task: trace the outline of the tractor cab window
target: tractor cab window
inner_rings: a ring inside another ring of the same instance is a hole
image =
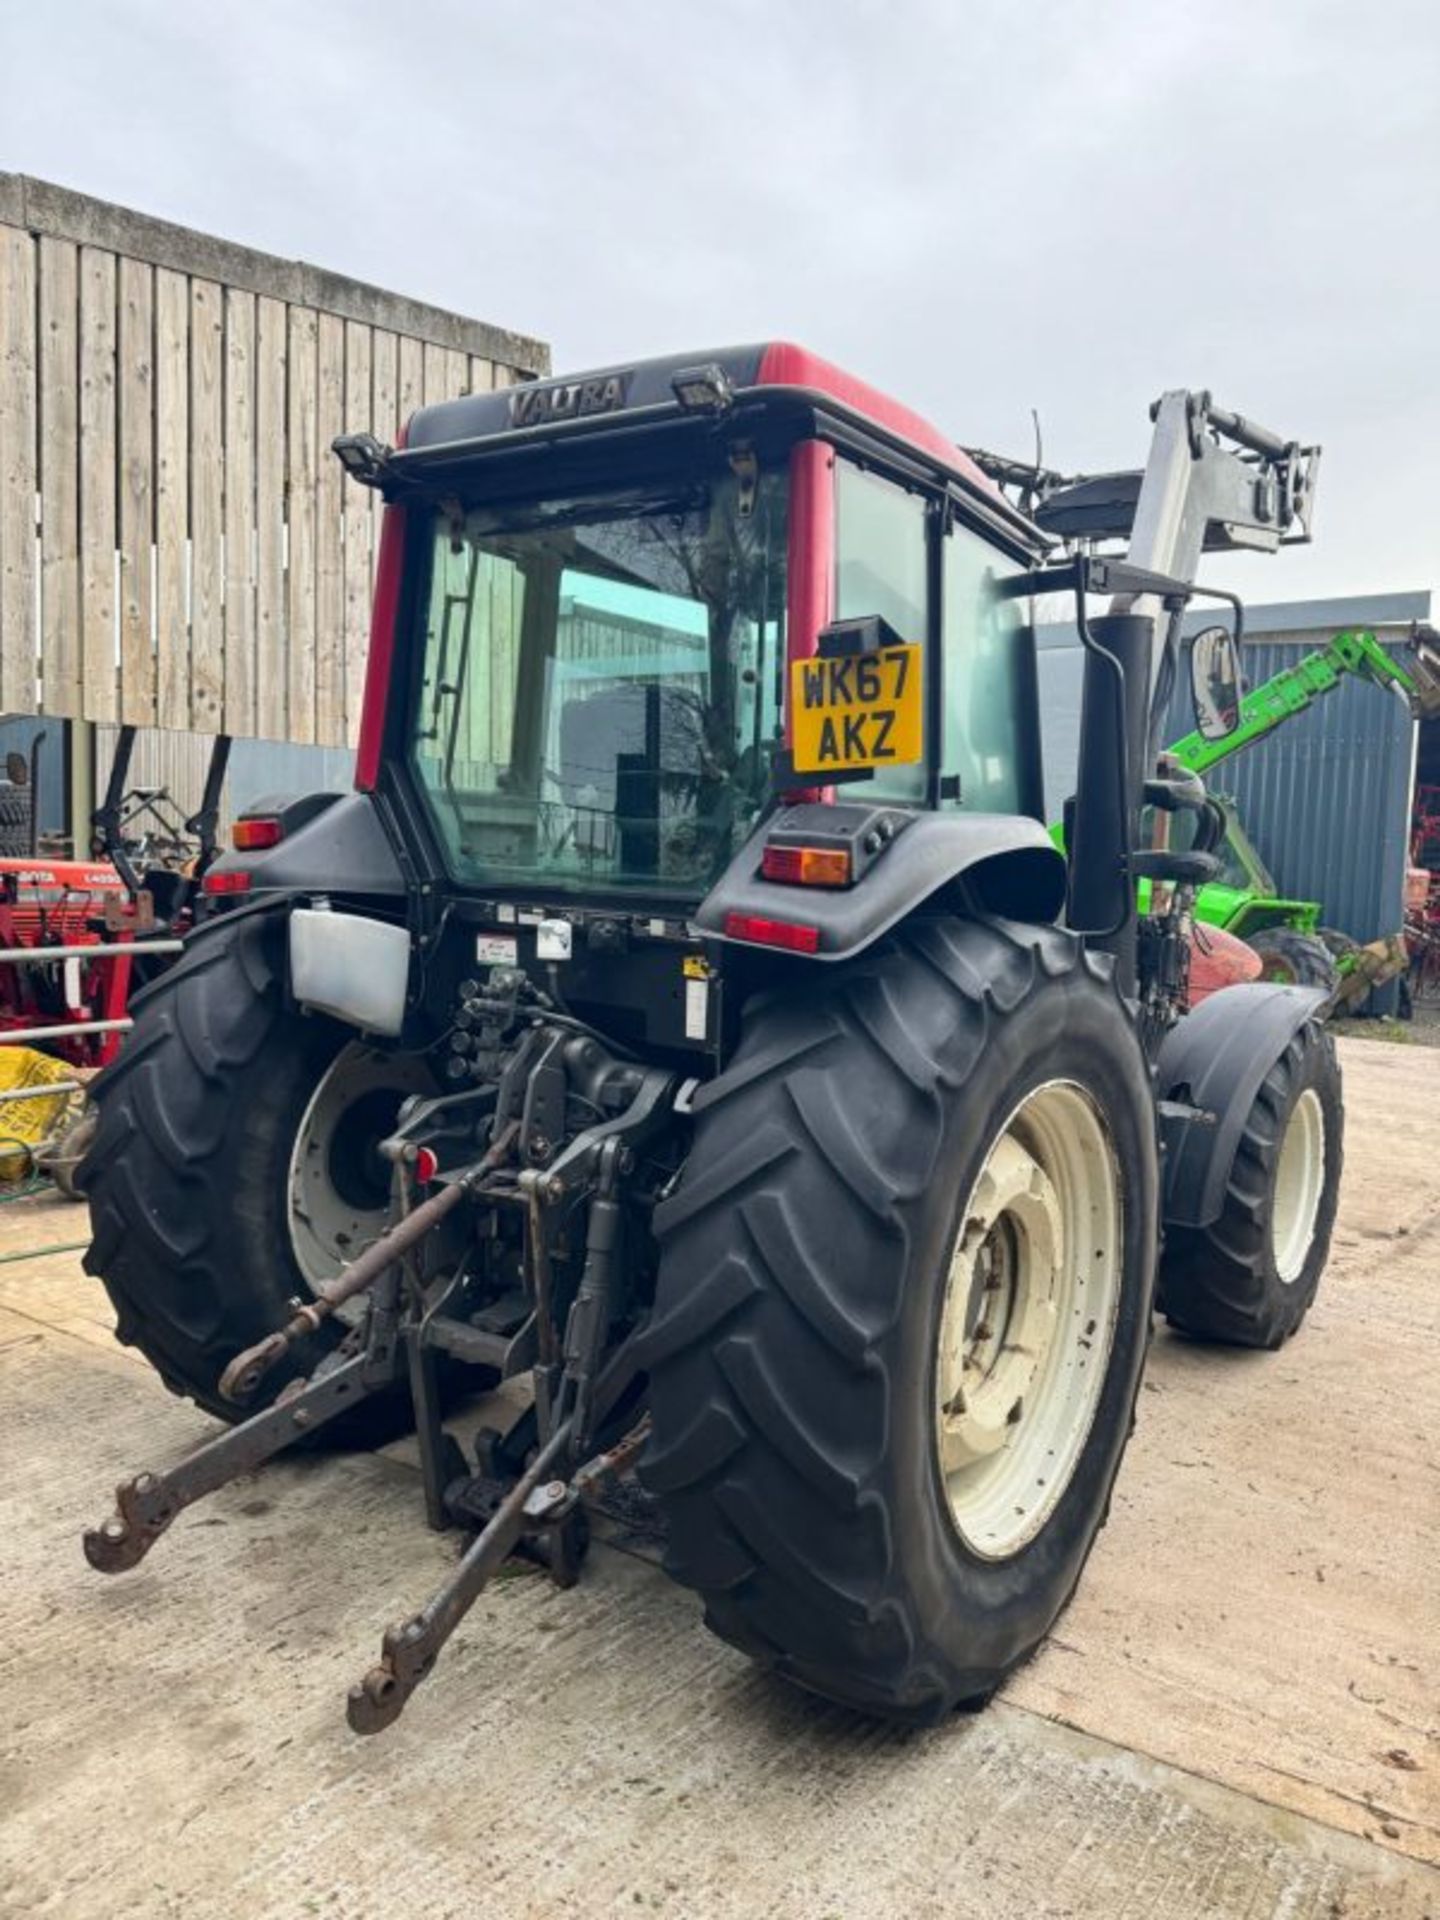
[[[846,783],[845,795],[924,804],[929,793],[929,767],[938,759],[943,804],[994,812],[1039,811],[1038,779],[1039,745],[1032,651],[1019,602],[998,597],[997,585],[1017,564],[970,527],[956,522],[943,537],[942,660],[937,663],[924,654],[926,676],[940,672],[943,714],[939,745],[927,743],[926,761],[884,769],[865,781]],[[881,615],[904,640],[926,646],[929,632],[929,540],[941,536],[922,496],[838,458],[835,479],[837,619]]]
[[[770,761],[779,737],[785,642],[786,493],[783,474],[762,472],[751,501],[728,470],[710,485],[675,494],[634,495],[435,516],[423,613],[423,658],[412,723],[412,759],[450,865],[462,881],[699,894],[708,889],[751,829],[768,793]]]
[[[839,458],[835,475],[835,618],[882,616],[904,641],[925,648],[928,630],[927,512],[922,497]],[[846,784],[845,798],[871,798],[923,804],[928,789],[924,762],[882,769],[866,780]]]
[[[943,576],[943,719],[941,765],[947,803],[971,810],[1006,813],[1024,812],[1028,801],[1027,756],[1038,755],[1038,730],[1034,718],[1033,661],[1019,601],[996,598],[996,584],[1015,565],[970,528],[956,523],[945,536]]]

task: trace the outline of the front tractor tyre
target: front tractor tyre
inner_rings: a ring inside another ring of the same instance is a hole
[[[1262,930],[1247,941],[1262,960],[1261,978],[1268,981],[1320,988],[1331,996],[1339,989],[1341,975],[1334,956],[1323,937],[1283,926]]]
[[[1268,1071],[1251,1105],[1227,1179],[1220,1215],[1206,1228],[1169,1227],[1160,1272],[1158,1303],[1171,1325],[1193,1335],[1245,1347],[1277,1349],[1296,1332],[1314,1299],[1328,1255],[1337,1206],[1343,1158],[1343,1106],[1341,1080],[1333,1039],[1313,1018],[1300,1028]]]
[[[1131,1426],[1149,1328],[1158,1210],[1154,1103],[1145,1059],[1108,967],[1065,931],[1010,922],[922,921],[837,969],[789,972],[747,1009],[741,1043],[726,1072],[695,1096],[696,1132],[680,1188],[656,1213],[662,1259],[647,1346],[653,1434],[640,1473],[669,1521],[668,1570],[703,1596],[708,1625],[760,1661],[832,1700],[918,1724],[985,1697],[1039,1644],[1070,1597],[1103,1520]]]
[[[269,1402],[288,1379],[311,1371],[347,1330],[331,1321],[301,1341],[265,1379],[252,1403],[233,1404],[219,1397],[218,1379],[231,1358],[289,1319],[292,1299],[308,1297],[385,1228],[389,1171],[377,1150],[409,1093],[435,1090],[423,1060],[359,1045],[343,1025],[299,1013],[286,999],[286,919],[282,912],[221,919],[193,936],[178,964],[133,1001],[135,1026],[117,1062],[91,1086],[96,1128],[75,1176],[89,1203],[93,1238],[84,1266],[103,1281],[116,1311],[118,1337],[141,1350],[171,1388],[231,1422]],[[366,1403],[326,1430],[332,1438],[362,1439],[393,1428],[400,1411],[392,1399]]]

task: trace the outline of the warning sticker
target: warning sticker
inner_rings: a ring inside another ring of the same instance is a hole
[[[518,943],[515,937],[483,934],[476,938],[476,959],[481,964],[514,966],[518,956]]]
[[[707,1038],[709,985],[707,980],[690,978],[685,983],[685,1035],[687,1039],[703,1041]]]

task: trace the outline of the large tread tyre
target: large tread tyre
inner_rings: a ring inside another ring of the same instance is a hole
[[[1343,931],[1326,927],[1319,927],[1315,936],[1337,964],[1359,950],[1361,943]]]
[[[288,1170],[299,1123],[316,1085],[347,1039],[347,1030],[332,1021],[299,1015],[285,1000],[286,922],[284,914],[254,914],[219,920],[193,936],[177,965],[131,1002],[135,1025],[120,1056],[90,1087],[97,1128],[75,1177],[90,1206],[92,1237],[84,1268],[102,1280],[116,1310],[118,1338],[142,1351],[171,1390],[232,1423],[271,1401],[288,1379],[310,1373],[346,1330],[332,1322],[296,1343],[246,1403],[221,1399],[217,1382],[230,1359],[290,1318],[290,1301],[309,1292],[292,1250],[288,1216]],[[393,1431],[401,1417],[396,1395],[361,1405],[324,1429],[327,1439],[355,1442]]]
[[[1301,933],[1292,928],[1281,927],[1266,929],[1250,938],[1248,943],[1262,958],[1264,979],[1319,988],[1328,994],[1334,994],[1340,986],[1340,974],[1333,955],[1319,936]]]
[[[29,854],[32,801],[29,788],[0,783],[0,857],[24,857]]]
[[[1313,1302],[1328,1255],[1337,1207],[1343,1160],[1344,1115],[1341,1077],[1333,1040],[1317,1020],[1306,1021],[1266,1075],[1251,1107],[1226,1185],[1221,1213],[1208,1228],[1168,1228],[1160,1270],[1158,1305],[1172,1326],[1194,1336],[1245,1347],[1277,1350],[1296,1332]]]
[[[732,1064],[695,1098],[696,1132],[680,1188],[656,1213],[661,1252],[655,1313],[645,1338],[653,1431],[640,1473],[668,1520],[667,1571],[703,1596],[707,1625],[758,1660],[823,1696],[884,1717],[924,1725],[960,1704],[981,1702],[1035,1649],[1068,1601],[1098,1531],[1131,1427],[1149,1331],[1158,1219],[1155,1117],[1148,1067],[1108,967],[1066,931],[994,921],[915,923],[837,969],[807,970],[749,1006]],[[951,1263],[991,1148],[1036,1089],[1081,1088],[1113,1140],[1115,1289],[1108,1363],[1075,1447],[1073,1468],[1038,1530],[1006,1558],[974,1552],[954,1518],[936,1435],[939,1346]]]

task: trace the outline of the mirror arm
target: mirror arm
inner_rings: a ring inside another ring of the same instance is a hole
[[[1025,598],[1040,593],[1069,591],[1079,595],[1098,594],[1155,595],[1170,612],[1187,604],[1192,595],[1209,593],[1230,600],[1233,596],[1131,565],[1123,559],[1083,554],[1064,564],[1034,568],[997,582],[994,589],[997,599]]]

